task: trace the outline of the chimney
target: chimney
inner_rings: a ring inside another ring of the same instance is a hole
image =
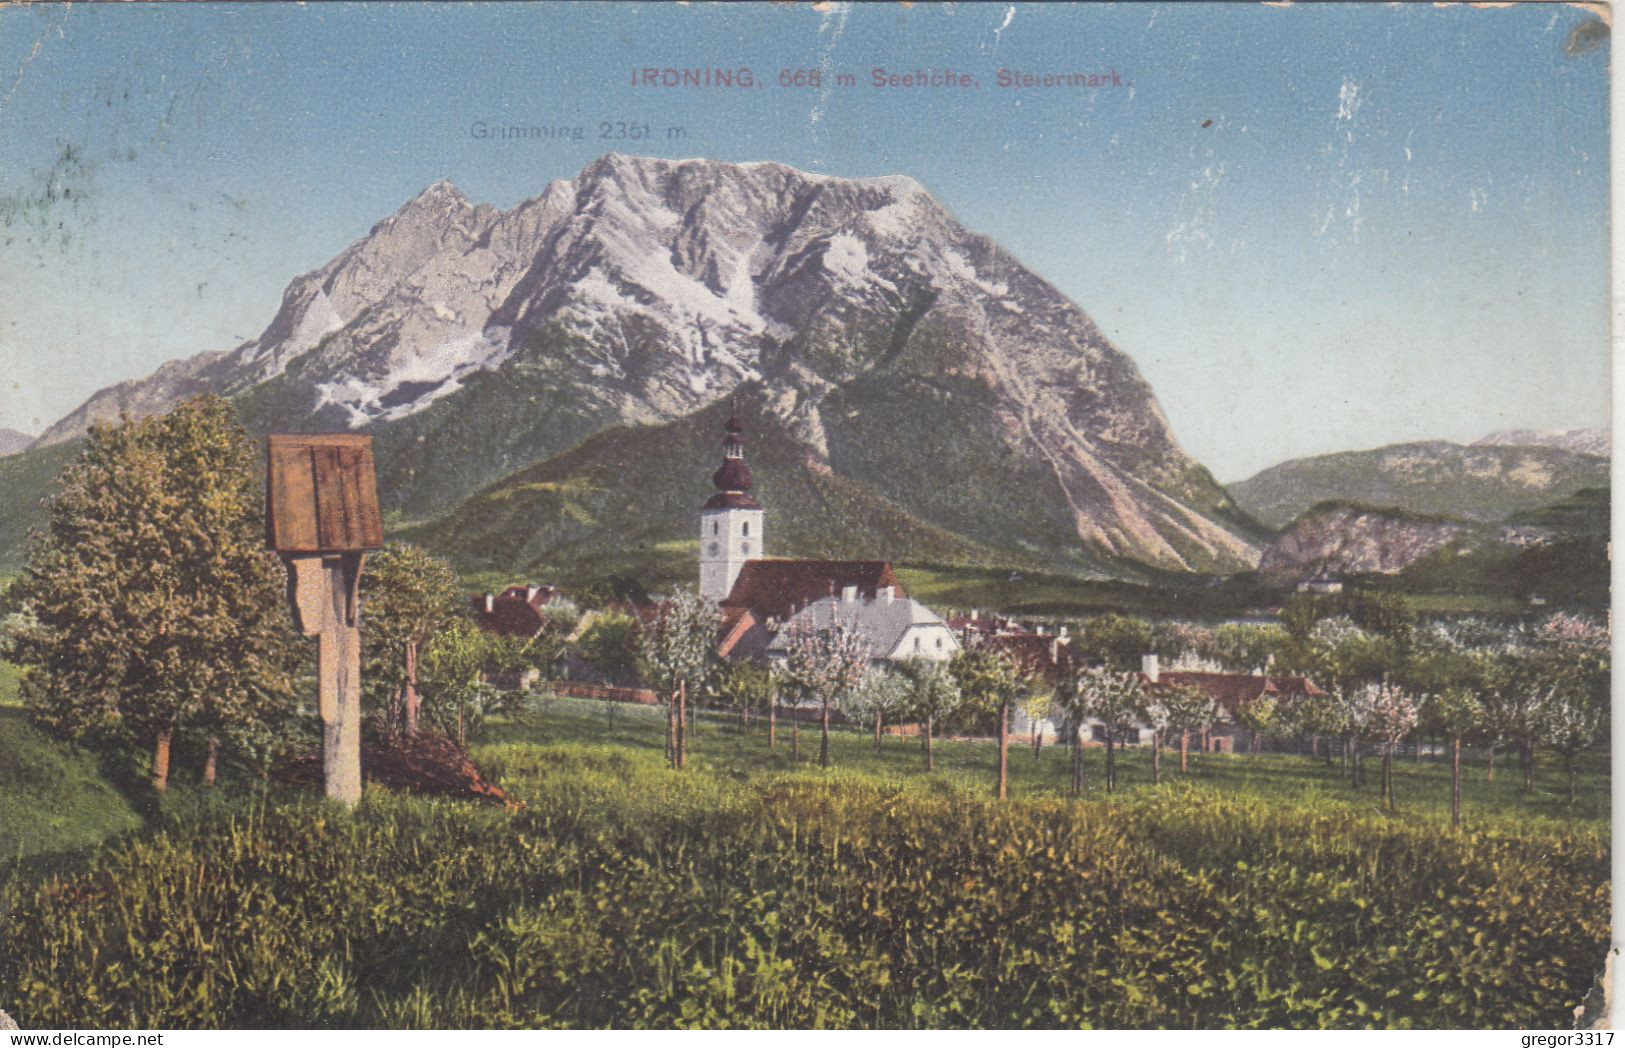
[[[1151,684],[1159,683],[1159,659],[1157,654],[1144,654],[1142,658],[1142,672]]]
[[[494,610],[494,595],[489,592],[484,594],[483,600],[484,612],[490,615]]]
[[[841,592],[841,599],[842,603],[855,603],[858,598],[858,587],[854,585],[844,587]]]
[[[895,589],[891,585],[877,588],[877,598],[880,603],[887,605],[892,604],[895,598]]]

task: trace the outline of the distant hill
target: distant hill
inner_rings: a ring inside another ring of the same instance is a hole
[[[30,435],[14,429],[0,427],[0,456],[8,456],[24,450],[33,442],[34,438]]]
[[[1475,529],[1474,525],[1462,521],[1341,501],[1319,503],[1293,521],[1266,550],[1258,571],[1268,582],[1289,583],[1323,569],[1338,575],[1395,573]]]
[[[697,510],[713,492],[708,478],[720,461],[722,426],[732,407],[718,404],[674,422],[644,427],[619,427],[597,434],[570,451],[511,475],[464,500],[455,510],[434,521],[405,528],[399,535],[451,558],[463,572],[495,571],[576,583],[615,572],[627,572],[656,585],[694,578],[698,562]],[[767,510],[764,528],[768,555],[839,558],[861,555],[908,563],[1031,571],[1062,569],[1068,575],[1103,578],[1134,574],[1132,566],[1088,559],[1076,545],[1061,541],[1041,469],[966,452],[954,470],[924,477],[918,486],[892,484],[890,494],[858,477],[864,470],[831,470],[773,415],[756,415],[741,405],[747,421],[746,456],[756,476],[755,495]],[[974,447],[974,429],[962,435]]]
[[[1607,486],[1610,466],[1607,458],[1544,446],[1463,445],[1442,441],[1430,441],[1296,459],[1276,465],[1228,488],[1240,508],[1267,525],[1280,529],[1320,502],[1339,500],[1482,522],[1499,522],[1516,513],[1550,504],[1587,487]]]
[[[1552,447],[1575,452],[1606,457],[1611,454],[1611,433],[1605,428],[1580,428],[1567,430],[1539,430],[1519,429],[1496,432],[1473,442],[1473,446],[1531,446]]]
[[[1583,607],[1600,611],[1610,604],[1610,565],[1609,561],[1610,491],[1605,487],[1584,489],[1555,503],[1514,514],[1504,524],[1468,526],[1442,546],[1404,566],[1398,573],[1375,580],[1405,592],[1483,596],[1549,607]]]

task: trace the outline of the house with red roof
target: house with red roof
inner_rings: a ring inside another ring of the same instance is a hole
[[[534,637],[548,626],[548,615],[542,610],[562,597],[561,592],[556,586],[529,584],[509,586],[499,594],[487,593],[474,595],[468,598],[472,619],[481,629],[503,636],[525,638]]]
[[[1151,691],[1176,687],[1192,687],[1213,698],[1221,716],[1209,734],[1210,748],[1229,752],[1241,745],[1250,745],[1255,741],[1241,724],[1241,712],[1249,705],[1262,699],[1274,702],[1277,709],[1290,709],[1299,703],[1324,697],[1326,693],[1304,676],[1278,674],[1248,674],[1160,669],[1158,655],[1150,654],[1143,657],[1139,677],[1143,686]]]

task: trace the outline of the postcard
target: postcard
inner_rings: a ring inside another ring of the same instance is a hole
[[[1609,7],[1590,3],[208,4],[0,7],[0,1019],[30,1032],[285,1029],[1579,1029],[1570,1044],[1605,1044],[1611,987]]]

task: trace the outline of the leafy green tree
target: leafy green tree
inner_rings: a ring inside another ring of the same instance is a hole
[[[1174,620],[1161,620],[1151,625],[1150,634],[1151,646],[1146,650],[1164,653],[1175,661],[1187,657],[1203,660],[1214,659],[1217,655],[1217,631],[1213,628],[1196,623]]]
[[[1226,623],[1213,630],[1212,652],[1214,656],[1228,671],[1236,673],[1251,673],[1260,672],[1288,648],[1289,635],[1279,627],[1246,623]]]
[[[898,673],[878,669],[868,673],[859,688],[849,696],[847,713],[854,720],[869,720],[873,722],[874,740],[877,751],[881,748],[884,723],[889,720],[894,721],[905,715],[911,697],[909,682]]]
[[[1143,689],[1143,703],[1139,716],[1152,731],[1151,746],[1151,759],[1153,779],[1154,784],[1161,785],[1161,751],[1167,732],[1173,724],[1173,714],[1158,691]]]
[[[392,544],[369,559],[362,580],[363,647],[364,687],[390,728],[411,737],[417,733],[421,701],[419,693],[419,659],[425,644],[460,613],[460,595],[456,576],[449,565],[419,547],[407,544]]]
[[[638,677],[640,650],[639,627],[636,618],[621,612],[605,612],[596,616],[576,642],[576,652],[606,680],[613,684],[623,685],[632,683]]]
[[[950,660],[949,668],[967,702],[985,712],[997,711],[999,750],[995,796],[1002,801],[1008,797],[1008,757],[1009,717],[1011,706],[1027,691],[1029,674],[1010,654],[988,643],[978,643],[962,649]]]
[[[1040,759],[1044,735],[1043,724],[1056,707],[1055,688],[1040,675],[1034,674],[1029,681],[1029,686],[1019,701],[1019,707],[1031,727],[1034,760]]]
[[[1077,635],[1072,644],[1074,652],[1085,661],[1097,662],[1119,671],[1138,670],[1144,655],[1155,650],[1151,623],[1136,617],[1112,613],[1091,617],[1078,625]]]
[[[505,712],[511,712],[511,703],[521,701],[530,680],[555,680],[567,649],[565,638],[558,631],[545,627],[531,636],[486,634],[485,673],[488,680],[522,685],[507,691],[498,691],[496,705]]]
[[[1576,757],[1595,743],[1606,721],[1606,709],[1582,689],[1559,686],[1553,689],[1542,710],[1544,739],[1563,760],[1567,776],[1568,803],[1573,806],[1576,798]]]
[[[964,696],[957,680],[943,663],[918,658],[904,661],[896,665],[895,672],[906,682],[908,689],[907,708],[910,716],[917,718],[922,726],[927,771],[934,770],[933,737],[935,725],[958,710],[964,701]]]
[[[1237,722],[1249,731],[1249,754],[1257,755],[1259,739],[1277,725],[1280,710],[1277,694],[1261,690],[1243,699],[1236,708],[1235,715]]]
[[[304,659],[285,606],[283,568],[264,545],[262,490],[256,478],[257,451],[223,399],[207,396],[190,399],[164,416],[92,428],[81,456],[63,472],[49,506],[49,524],[32,546],[15,596],[27,622],[13,640],[13,657],[26,668],[22,695],[38,721],[62,734],[108,744],[150,746],[154,787],[162,791],[168,782],[171,743],[179,732],[193,732],[207,742],[212,760],[217,742],[271,745],[295,709],[294,684]]]
[[[1116,782],[1115,742],[1132,728],[1137,717],[1146,703],[1139,676],[1133,673],[1117,672],[1104,667],[1091,667],[1074,673],[1069,685],[1078,708],[1083,714],[1102,723],[1106,737],[1106,787],[1108,792],[1114,790]]]
[[[647,626],[639,631],[640,660],[644,677],[668,697],[668,749],[672,767],[679,769],[686,767],[687,747],[686,706],[688,687],[704,681],[713,663],[720,617],[714,604],[686,591],[679,593],[662,604]]]
[[[1189,738],[1192,733],[1201,733],[1209,729],[1218,720],[1219,710],[1217,703],[1206,691],[1186,685],[1159,687],[1156,701],[1166,718],[1166,730],[1178,733],[1180,741],[1180,772],[1189,772]]]
[[[1494,655],[1486,669],[1486,688],[1483,695],[1485,713],[1484,722],[1491,739],[1489,776],[1492,780],[1495,742],[1504,742],[1516,747],[1524,771],[1523,792],[1532,793],[1537,748],[1544,732],[1547,718],[1545,707],[1553,693],[1553,676],[1561,676],[1563,669],[1555,660],[1543,660],[1527,646],[1509,645]]]
[[[721,705],[735,709],[739,712],[741,734],[748,732],[750,716],[753,712],[765,709],[771,700],[773,684],[770,672],[767,667],[748,660],[740,660],[723,664],[712,677],[711,684]]]
[[[443,734],[455,736],[460,746],[465,746],[469,730],[478,730],[487,711],[497,703],[496,690],[486,679],[492,653],[492,637],[468,619],[458,618],[434,634],[423,653],[420,682],[424,699],[423,716]]]

